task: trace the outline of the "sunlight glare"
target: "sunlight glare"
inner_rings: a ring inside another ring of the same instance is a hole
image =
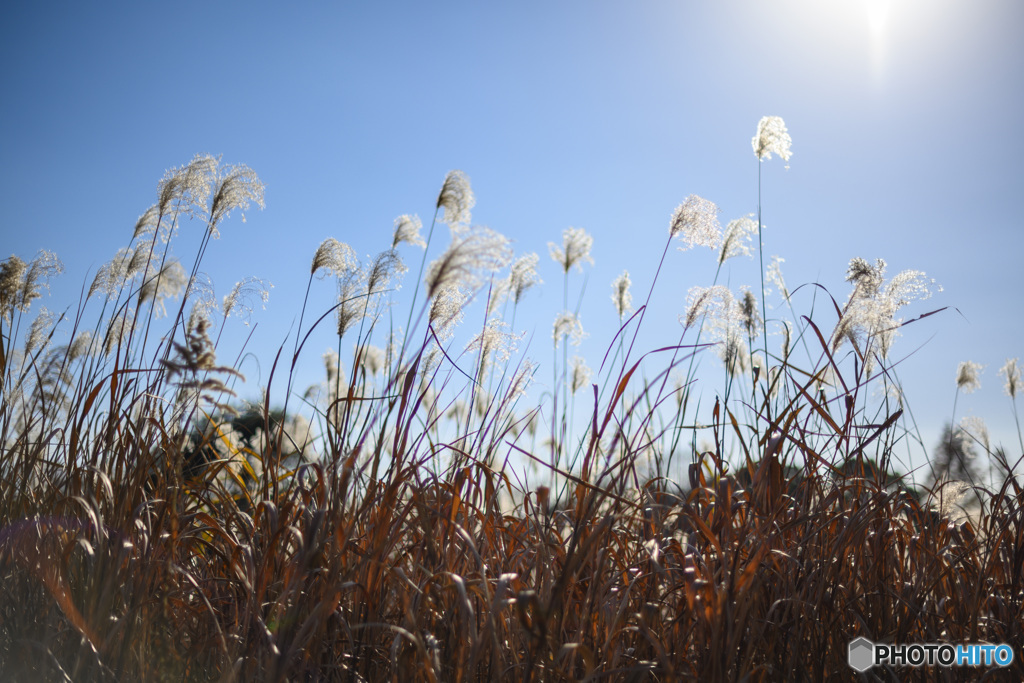
[[[872,78],[877,85],[883,79],[886,63],[886,53],[887,43],[886,39],[891,5],[891,0],[866,0],[866,10],[868,23],[869,45],[871,69]]]

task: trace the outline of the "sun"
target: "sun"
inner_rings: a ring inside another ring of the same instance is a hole
[[[865,0],[865,7],[867,19],[871,75],[876,82],[882,80],[886,71],[888,38],[892,1],[888,0]]]

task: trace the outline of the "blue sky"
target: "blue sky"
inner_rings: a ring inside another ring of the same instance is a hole
[[[960,399],[956,414],[984,416],[997,441],[1017,443],[1009,404],[996,371],[1008,357],[1024,355],[1020,270],[1024,233],[1018,200],[1024,185],[1024,139],[1018,128],[1024,101],[1024,4],[1011,0],[869,0],[788,2],[730,2],[306,3],[51,4],[25,3],[6,9],[0,32],[0,213],[4,251],[29,259],[40,247],[55,250],[67,266],[46,306],[58,310],[77,301],[83,283],[130,238],[135,219],[155,200],[156,184],[166,169],[206,152],[252,167],[266,184],[266,209],[225,223],[204,264],[222,295],[243,276],[258,275],[275,284],[267,310],[257,312],[251,349],[266,367],[297,319],[312,254],[329,235],[368,255],[387,247],[394,217],[411,212],[428,222],[444,174],[455,167],[469,174],[478,201],[472,218],[515,239],[516,251],[541,253],[545,288],[527,295],[532,319],[516,324],[536,336],[530,355],[546,362],[551,321],[561,306],[561,278],[546,249],[569,226],[584,227],[596,240],[580,317],[590,336],[582,350],[595,366],[617,326],[608,285],[625,268],[632,274],[636,299],[649,287],[673,208],[693,193],[718,203],[723,224],[757,208],[757,163],[749,143],[761,115],[783,116],[794,142],[789,170],[777,159],[762,165],[766,254],[783,256],[788,285],[818,281],[842,304],[848,291],[843,279],[850,258],[886,259],[890,275],[909,268],[923,270],[945,290],[906,311],[908,318],[947,305],[948,311],[907,328],[893,356],[913,355],[898,367],[912,408],[930,443],[952,410],[957,362],[969,359],[986,365],[980,391]],[[648,349],[676,341],[687,289],[710,284],[715,268],[711,251],[671,252],[643,328]],[[758,284],[756,261],[730,261],[729,285]],[[333,304],[333,286],[315,282],[313,311]],[[302,371],[314,382],[327,336]],[[228,342],[249,332],[236,323]],[[809,292],[796,308],[809,311]],[[254,386],[260,372],[245,369]]]

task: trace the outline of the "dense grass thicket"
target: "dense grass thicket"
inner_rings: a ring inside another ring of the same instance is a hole
[[[157,203],[141,215],[130,243],[98,271],[78,306],[58,319],[35,303],[61,265],[49,251],[28,262],[11,255],[0,270],[0,679],[98,681],[816,680],[857,678],[847,663],[847,644],[857,636],[888,643],[1009,643],[1018,659],[992,676],[1024,679],[1024,495],[1018,454],[989,446],[980,429],[952,422],[927,471],[908,476],[906,452],[925,449],[908,415],[889,352],[901,327],[934,311],[913,309],[934,285],[918,271],[886,277],[884,261],[851,260],[845,299],[814,285],[816,310],[799,312],[775,262],[763,261],[758,215],[720,225],[713,203],[692,195],[675,211],[644,302],[634,306],[629,273],[615,280],[612,298],[621,326],[594,370],[568,349],[583,333],[569,302],[578,296],[576,273],[589,261],[590,235],[570,228],[550,251],[562,271],[564,306],[538,363],[526,357],[514,324],[538,280],[536,254],[515,255],[506,237],[469,221],[475,197],[463,173],[446,176],[427,231],[415,215],[398,217],[389,249],[365,263],[344,243],[329,238],[314,254],[308,276],[336,281],[338,297],[332,308],[304,305],[296,334],[282,345],[261,402],[246,406],[234,397],[243,377],[217,353],[225,322],[266,296],[260,280],[244,280],[218,304],[201,270],[204,252],[230,214],[263,204],[263,187],[252,170],[200,155],[159,182]],[[679,340],[666,348],[642,348],[644,317],[662,266],[676,248],[709,247],[719,266],[744,253],[761,260],[762,279],[754,289],[735,293],[717,282],[692,289],[679,318]],[[337,333],[337,348],[323,356],[324,380],[312,388],[294,386],[298,361],[316,353],[309,342],[328,327]],[[782,119],[765,117],[754,139],[755,162],[790,156]],[[987,669],[873,668],[866,678],[976,680]],[[178,227],[206,230],[188,271],[174,256],[171,238]],[[720,388],[699,387],[700,372],[722,363]],[[1021,372],[1012,360],[1002,370],[1014,402]],[[977,368],[967,362],[959,368],[958,391],[972,388]],[[544,374],[547,392],[530,391],[537,372]],[[401,295],[394,285],[411,269]]]

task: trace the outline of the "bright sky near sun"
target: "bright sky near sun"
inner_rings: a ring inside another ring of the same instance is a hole
[[[930,448],[953,409],[957,363],[969,359],[985,365],[980,391],[959,398],[955,414],[985,417],[996,441],[1016,450],[1016,427],[998,370],[1007,358],[1024,356],[1021,287],[1024,223],[1017,203],[1024,189],[1024,76],[1024,3],[1014,0],[900,0],[697,2],[639,2],[133,3],[20,3],[6,7],[0,27],[0,252],[29,259],[42,247],[58,252],[67,269],[44,304],[53,311],[74,305],[98,267],[128,242],[136,219],[153,201],[163,171],[207,152],[252,167],[266,184],[266,210],[229,219],[204,264],[222,296],[241,278],[255,274],[275,284],[267,309],[254,314],[255,333],[247,348],[261,361],[244,360],[248,398],[266,381],[274,353],[295,329],[313,252],[330,235],[369,255],[388,247],[395,216],[416,212],[428,225],[444,174],[455,167],[469,174],[477,200],[472,218],[514,239],[516,251],[541,254],[543,289],[528,293],[517,326],[533,335],[528,355],[549,363],[551,323],[562,304],[562,278],[546,249],[571,225],[593,234],[595,266],[588,267],[580,317],[589,335],[581,350],[596,368],[617,327],[609,283],[625,268],[632,274],[634,299],[643,301],[664,246],[671,211],[691,193],[718,203],[723,223],[756,211],[758,167],[750,142],[762,115],[782,116],[794,141],[788,171],[777,157],[761,166],[765,256],[780,255],[789,288],[817,281],[841,304],[847,298],[846,268],[851,258],[886,259],[890,276],[904,269],[923,269],[944,291],[904,311],[907,319],[945,306],[948,310],[907,327],[893,350],[912,410]],[[672,249],[643,323],[646,349],[677,342],[688,288],[712,283],[714,253]],[[809,313],[816,292],[815,319],[830,330],[835,320],[818,288],[804,288],[793,299],[798,313]],[[758,262],[740,257],[722,274],[733,288],[759,285]],[[320,353],[332,345],[327,329],[302,368],[301,387],[318,380]],[[311,309],[319,314],[335,302],[333,284],[314,281]],[[251,329],[230,321],[225,341],[237,349]],[[410,296],[420,254],[409,250],[405,292]],[[200,226],[184,223],[177,254],[191,264],[187,232]],[[569,287],[574,300],[585,281],[576,274]]]

